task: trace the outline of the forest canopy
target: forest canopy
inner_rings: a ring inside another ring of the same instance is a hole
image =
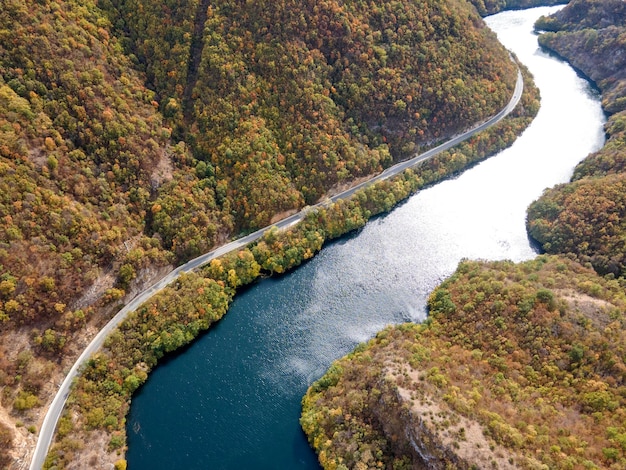
[[[374,339],[332,365],[325,375],[311,386],[303,400],[302,425],[324,468],[421,468],[456,468],[460,469],[481,468],[623,468],[626,461],[624,417],[626,413],[624,348],[626,296],[619,281],[599,278],[594,271],[565,258],[544,255],[525,263],[462,261],[452,277],[434,290],[429,299],[430,318],[423,325],[409,324],[386,328]]]
[[[469,4],[462,2],[368,2],[306,1],[244,2],[230,1],[210,2],[190,1],[178,6],[141,0],[109,0],[101,2],[120,32],[125,35],[127,49],[135,55],[159,98],[160,108],[180,138],[185,139],[200,162],[206,189],[212,190],[217,207],[228,209],[235,228],[257,228],[266,224],[274,214],[316,202],[330,187],[380,170],[416,151],[419,147],[442,138],[494,113],[507,101],[515,79],[515,71],[506,54]]]

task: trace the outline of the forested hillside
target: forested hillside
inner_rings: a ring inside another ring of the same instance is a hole
[[[49,399],[50,379],[60,367],[64,355],[73,353],[77,334],[99,322],[99,312],[109,300],[117,300],[141,267],[171,263],[172,255],[160,249],[160,241],[145,234],[145,216],[151,194],[175,169],[169,143],[169,131],[154,106],[154,93],[148,90],[113,36],[106,20],[92,2],[30,2],[7,0],[2,3],[0,18],[0,223],[0,380],[3,387],[2,408],[14,418],[1,414],[2,421],[13,419],[30,427],[35,419],[32,411]],[[0,453],[2,459],[8,458],[9,444]],[[7,432],[24,436],[24,427]],[[106,291],[117,283],[118,290]]]
[[[555,31],[540,35],[540,43],[564,57],[595,82],[602,92],[602,104],[609,117],[605,127],[608,139],[604,148],[578,165],[570,184],[562,185],[548,191],[528,209],[529,233],[550,253],[573,253],[581,262],[590,262],[601,274],[626,275],[626,55],[624,51],[624,38],[626,34],[626,4],[619,0],[606,0],[589,2],[575,1],[552,17],[540,19],[537,28]]]
[[[98,25],[103,20],[79,4],[38,2],[34,11],[21,1],[4,2],[0,23],[0,55],[2,75],[0,79],[0,133],[1,237],[0,263],[3,267],[2,282],[2,319],[16,325],[26,325],[57,316],[88,286],[97,278],[101,270],[122,257],[125,241],[131,249],[141,236],[144,228],[145,206],[151,187],[159,184],[158,164],[163,160],[171,167],[167,146],[169,133],[151,104],[153,94],[146,89],[106,30]]]
[[[84,0],[5,0],[0,17],[0,357],[0,383],[4,386],[0,414],[3,441],[2,465],[15,456],[10,441],[27,448],[60,372],[126,296],[164,271],[235,236],[320,199],[335,188],[380,170],[416,151],[494,114],[509,99],[516,75],[515,67],[471,6],[460,0],[382,2],[237,2]]]

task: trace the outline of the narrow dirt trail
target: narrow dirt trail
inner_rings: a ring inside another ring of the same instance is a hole
[[[193,35],[191,43],[186,82],[183,94],[183,110],[185,125],[187,128],[193,122],[193,91],[198,79],[198,71],[201,60],[204,43],[204,27],[208,16],[207,12],[210,5],[210,0],[200,0],[196,10],[194,22]]]

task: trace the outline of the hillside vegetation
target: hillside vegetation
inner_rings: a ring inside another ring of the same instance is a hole
[[[558,186],[548,191],[528,209],[528,232],[550,253],[573,253],[581,262],[590,262],[599,273],[626,276],[626,56],[623,52],[626,33],[626,4],[620,0],[586,2],[575,1],[552,17],[540,19],[536,27],[553,31],[540,35],[540,43],[564,57],[595,82],[602,92],[602,104],[609,117],[605,127],[608,140],[600,151],[590,156],[576,168],[571,183]]]
[[[227,240],[313,202],[339,187],[377,171],[495,113],[509,99],[516,75],[514,65],[470,5],[458,0],[410,2],[241,2],[78,0],[5,0],[0,17],[0,359],[2,422],[14,420],[21,426],[2,430],[2,440],[25,443],[37,429],[41,408],[49,399],[59,375],[97,328],[107,320],[123,300],[170,268]],[[484,155],[484,151],[506,144],[526,119],[518,114],[519,122],[503,127],[505,136],[477,143],[477,147],[430,163],[420,184],[432,182]],[[15,455],[8,444],[0,457],[9,461]],[[537,104],[532,97],[524,108],[531,115]],[[390,195],[382,204],[389,209],[396,201]]]
[[[421,468],[419,463],[430,469],[459,468],[625,468],[626,462],[626,365],[624,361],[626,295],[622,285],[615,280],[608,281],[570,260],[544,255],[535,260],[519,264],[508,262],[462,262],[453,276],[436,289],[429,298],[430,316],[424,325],[406,324],[384,330],[366,345],[359,346],[351,355],[334,363],[324,377],[312,385],[303,401],[302,425],[326,469],[365,468]]]
[[[108,23],[92,2],[6,1],[2,3],[0,18],[0,226],[0,381],[3,387],[2,408],[33,432],[37,407],[48,400],[51,376],[60,369],[64,355],[73,355],[78,334],[101,321],[100,314],[108,299],[119,298],[139,271],[147,265],[158,266],[170,263],[173,257],[161,248],[160,240],[144,233],[147,204],[152,191],[174,172],[172,153],[169,148],[169,130],[153,106],[154,93],[148,90],[111,33]],[[11,444],[0,451],[1,467],[9,460]],[[16,438],[25,436],[25,427],[7,431]]]

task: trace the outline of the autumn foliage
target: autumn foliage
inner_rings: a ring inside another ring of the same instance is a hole
[[[191,146],[195,157],[205,164],[206,187],[213,191],[217,207],[228,205],[235,228],[256,228],[266,225],[274,214],[315,202],[333,185],[377,172],[429,142],[448,136],[494,113],[508,100],[515,78],[515,70],[505,53],[469,4],[454,1],[437,3],[423,2],[294,2],[290,1],[256,2],[183,2],[177,6],[140,0],[110,0],[102,3],[121,32],[126,35],[129,50],[135,54],[160,98],[160,110]]]
[[[550,253],[573,253],[581,262],[590,262],[599,273],[623,277],[626,272],[626,61],[623,56],[623,39],[626,29],[624,2],[606,0],[589,2],[573,2],[554,16],[540,19],[536,27],[552,31],[539,36],[541,44],[561,54],[595,81],[602,91],[602,104],[609,117],[606,127],[607,141],[603,148],[580,163],[575,170],[571,183],[548,190],[540,199],[531,205],[528,211],[529,233]]]
[[[303,401],[302,426],[319,455],[323,468],[399,468],[411,468],[420,462],[420,455],[405,439],[422,426],[430,430],[431,441],[414,442],[423,457],[436,456],[428,462],[428,468],[484,468],[509,465],[513,468],[623,468],[626,462],[624,439],[626,368],[623,349],[626,331],[624,288],[618,281],[598,278],[594,272],[566,259],[545,256],[517,265],[511,262],[462,262],[453,276],[432,292],[429,300],[430,316],[424,325],[402,325],[384,330],[377,337],[334,364],[320,380],[312,385]],[[463,449],[467,443],[475,455],[469,458]],[[388,423],[400,421],[393,434]]]

